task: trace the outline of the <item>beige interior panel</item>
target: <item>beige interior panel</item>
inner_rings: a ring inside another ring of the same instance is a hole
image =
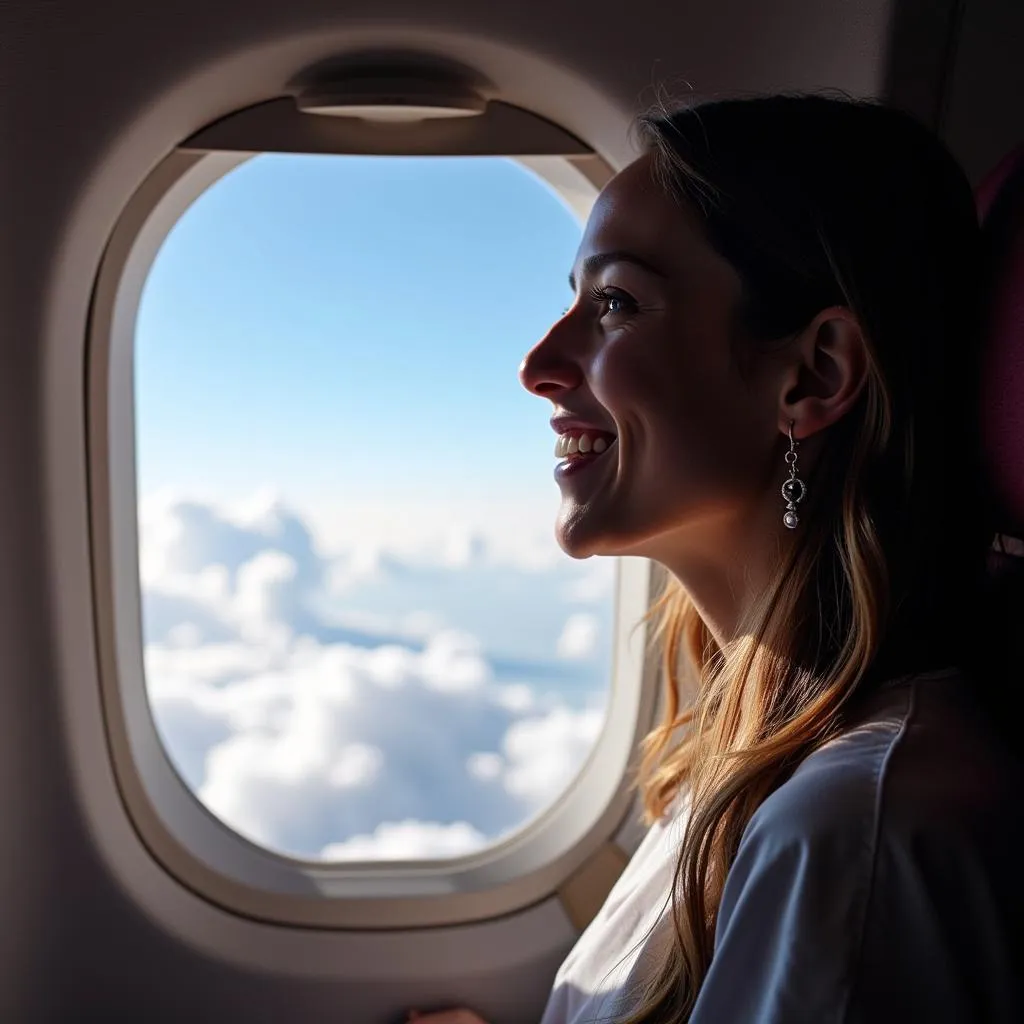
[[[562,885],[557,893],[572,925],[581,932],[590,924],[628,862],[629,856],[616,843],[610,842],[600,847],[583,866]]]

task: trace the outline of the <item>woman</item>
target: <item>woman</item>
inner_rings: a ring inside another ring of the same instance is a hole
[[[1024,1021],[1023,972],[1013,959],[1024,912],[1015,845],[1024,835],[1019,763],[990,724],[997,677],[983,611],[984,565],[993,535],[977,464],[979,237],[970,187],[943,146],[910,118],[877,105],[819,97],[774,97],[720,102],[641,120],[645,154],[608,184],[593,209],[572,274],[575,303],[522,362],[523,386],[552,403],[558,441],[559,543],[571,556],[640,555],[662,564],[670,582],[658,607],[667,679],[667,716],[647,740],[641,775],[645,807],[654,828],[558,975],[543,1024],[606,1020],[630,1023]],[[418,1016],[420,1024],[472,1024],[478,1016],[464,1010]]]

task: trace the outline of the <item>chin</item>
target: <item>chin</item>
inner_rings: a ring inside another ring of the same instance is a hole
[[[678,524],[670,520],[668,527],[644,517],[629,523],[610,523],[606,517],[602,520],[592,513],[568,511],[559,515],[555,530],[556,540],[563,551],[572,558],[580,560],[596,556],[605,557],[639,557],[661,562],[665,551],[666,539],[669,534],[677,541],[680,533]]]
[[[555,528],[555,536],[560,547],[569,557],[580,560],[596,556],[610,557],[628,554],[636,554],[636,539],[621,536],[607,525],[595,521],[595,517],[582,513],[570,513],[560,515]]]
[[[597,549],[601,531],[593,529],[585,514],[563,510],[559,515],[555,527],[555,538],[563,552],[573,559],[586,559],[598,553]]]
[[[593,556],[598,553],[593,544],[578,536],[572,531],[567,532],[556,528],[556,539],[559,546],[564,553],[573,559],[582,560]]]

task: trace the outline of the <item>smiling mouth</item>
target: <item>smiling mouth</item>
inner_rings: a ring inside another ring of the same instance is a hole
[[[609,450],[615,444],[616,436],[609,432],[593,430],[576,430],[568,430],[557,437],[555,448],[555,457],[564,460],[564,464],[573,465],[594,462]]]

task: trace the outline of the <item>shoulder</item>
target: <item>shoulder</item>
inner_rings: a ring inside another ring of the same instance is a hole
[[[874,695],[848,730],[807,757],[784,784],[760,805],[745,829],[722,896],[720,923],[724,928],[738,908],[756,892],[787,898],[795,892],[809,900],[830,900],[847,925],[862,926],[869,915],[897,911],[910,890],[970,894],[973,900],[982,889],[1024,914],[1024,880],[1017,861],[1024,838],[1024,772],[1020,760],[1003,745],[972,698],[970,682],[951,671],[899,681]]]
[[[743,842],[844,849],[850,843],[866,854],[868,842],[881,848],[939,834],[947,843],[958,835],[978,841],[995,832],[1010,840],[1012,833],[1024,839],[1024,802],[1019,799],[1024,777],[1021,761],[1004,746],[972,698],[970,683],[960,673],[952,671],[916,677],[887,686],[872,698],[855,725],[807,757],[788,780],[765,801],[751,819]]]
[[[1017,861],[1024,828],[1021,767],[974,706],[967,681],[952,673],[902,681],[879,691],[848,730],[807,757],[752,816],[726,879],[716,927],[714,956],[693,1021],[740,1020],[763,1024],[799,1021],[1014,1021],[1024,1019],[1024,991],[1006,951],[1019,948],[1024,935],[1024,882]]]

